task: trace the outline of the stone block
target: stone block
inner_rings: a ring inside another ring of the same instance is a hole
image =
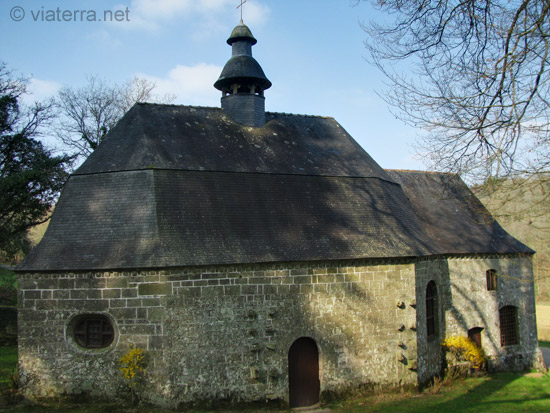
[[[59,287],[58,280],[53,278],[51,279],[40,279],[36,281],[36,288],[39,289],[58,289]]]
[[[70,291],[68,290],[53,290],[52,297],[54,299],[69,299],[70,297]]]
[[[166,295],[171,293],[171,285],[167,283],[143,283],[138,285],[138,295]]]
[[[139,298],[129,298],[131,299],[126,299],[127,307],[142,307],[142,300]]]
[[[137,334],[142,335],[154,335],[155,331],[154,325],[146,324],[128,324],[119,326],[119,331],[121,335],[133,335]]]
[[[392,270],[394,271],[388,271],[387,274],[387,278],[390,280],[401,280],[401,272],[396,270]]]
[[[78,278],[74,279],[74,288],[79,289],[87,289],[92,288],[93,281],[89,278]]]
[[[219,279],[224,277],[224,274],[216,273],[202,273],[201,275],[201,279],[208,280],[215,279]]]
[[[177,294],[187,298],[191,298],[200,297],[201,293],[201,287],[186,287],[184,288],[180,288],[177,290]]]
[[[87,294],[87,298],[93,299],[97,299],[102,298],[102,290],[98,289],[90,289]]]
[[[102,297],[105,298],[120,298],[121,296],[121,290],[119,289],[106,289],[102,291]]]
[[[251,295],[258,294],[258,287],[255,285],[245,285],[241,286],[241,293],[244,295]]]
[[[254,284],[261,285],[270,284],[271,280],[267,277],[255,277],[257,276],[249,278],[249,284]]]
[[[319,275],[316,277],[318,283],[334,283],[336,280],[335,275]]]
[[[155,297],[151,298],[145,298],[141,299],[143,307],[156,307],[161,306],[161,302],[160,297]]]
[[[126,299],[110,299],[109,302],[109,307],[112,308],[122,308],[126,307]]]
[[[61,280],[60,278],[58,284],[60,289],[73,289],[75,285],[75,280],[73,279],[68,279],[62,278]]]
[[[358,273],[346,273],[344,276],[344,281],[347,282],[360,282],[361,280],[361,275]]]
[[[121,297],[126,298],[136,298],[138,295],[138,290],[135,288],[125,288],[121,290]]]
[[[237,285],[233,286],[224,286],[224,294],[228,296],[237,296],[241,295],[242,291],[241,290],[242,287]]]
[[[120,321],[129,320],[135,320],[137,317],[137,312],[136,308],[115,308],[110,310],[110,314],[117,320],[122,320]]]
[[[70,291],[71,300],[72,299],[76,300],[81,299],[87,299],[88,297],[88,290],[84,289],[77,289],[79,290],[74,289]]]
[[[309,276],[298,276],[292,277],[294,285],[295,284],[312,284],[313,278],[314,277],[307,275]]]
[[[222,286],[212,286],[210,287],[201,287],[201,296],[204,297],[216,297],[223,296],[224,294],[224,287]]]
[[[152,273],[147,275],[143,278],[143,282],[146,283],[159,283],[161,280],[161,278],[159,274]]]
[[[105,281],[105,288],[127,288],[128,286],[128,279],[125,277],[117,277],[113,278],[107,278]]]
[[[41,298],[41,291],[37,290],[26,290],[24,291],[23,292],[23,298],[26,300],[30,299],[32,300]]]
[[[150,322],[155,322],[162,321],[164,317],[165,313],[165,309],[158,307],[154,307],[156,308],[148,308],[147,311],[147,320]]]
[[[39,310],[56,310],[58,307],[58,301],[56,300],[37,300],[35,304],[36,309]]]
[[[294,269],[290,270],[290,274],[291,276],[304,275],[312,275],[313,271],[311,269],[305,268],[297,268],[299,269]]]

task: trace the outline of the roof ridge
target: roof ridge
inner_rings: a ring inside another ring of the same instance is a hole
[[[449,175],[458,175],[457,173],[451,172],[432,171],[428,170],[417,170],[403,169],[383,168],[386,171],[400,172],[419,173],[428,174]]]
[[[155,106],[176,107],[194,108],[205,109],[209,109],[222,110],[221,107],[208,106],[194,105],[176,104],[170,103],[166,103],[146,102],[138,102],[135,104],[146,106],[144,105]]]
[[[222,111],[221,107],[210,106],[194,105],[180,104],[168,103],[146,102],[137,102],[136,105],[149,106],[155,106],[174,107],[185,108],[208,109],[212,109]],[[266,115],[279,116],[289,116],[310,118],[335,119],[334,117],[330,116],[318,115],[304,114],[284,112],[266,111]]]
[[[269,115],[284,116],[294,116],[298,117],[315,118],[330,119],[334,119],[334,117],[330,116],[317,115],[301,114],[294,113],[280,112],[272,112],[266,111],[266,115],[271,114]]]

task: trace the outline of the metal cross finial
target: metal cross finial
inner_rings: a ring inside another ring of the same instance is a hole
[[[243,8],[244,2],[245,4],[247,0],[240,0],[240,4],[241,5],[237,6],[237,10],[238,8],[242,9],[240,10],[241,16],[240,23],[243,24]]]

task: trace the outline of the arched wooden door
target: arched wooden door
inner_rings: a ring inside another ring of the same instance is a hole
[[[291,408],[311,406],[319,402],[320,385],[319,374],[319,355],[317,346],[314,339],[303,337],[296,340],[289,349],[288,357],[289,371],[289,400]]]
[[[481,333],[483,329],[484,328],[479,327],[475,327],[468,330],[468,337],[480,348],[482,347],[481,338]]]

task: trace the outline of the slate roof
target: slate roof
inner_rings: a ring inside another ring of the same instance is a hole
[[[387,170],[390,176],[402,186],[416,213],[433,242],[432,252],[436,254],[469,254],[520,253],[531,254],[535,252],[508,234],[499,224],[460,178],[454,174],[414,171],[405,171]]]
[[[174,105],[136,104],[124,117],[86,161],[74,174],[80,175],[116,171],[126,171],[148,169],[160,169],[277,174],[288,174],[334,176],[373,177],[393,181],[390,177],[333,118],[272,113],[266,113],[266,124],[262,127],[250,127],[241,125],[230,120],[221,109]]]
[[[333,118],[267,113],[267,124],[257,128],[239,125],[226,117],[221,109],[168,105],[138,104],[131,109],[90,157],[70,178],[63,191],[44,238],[19,267],[19,271],[104,270],[226,264],[391,257],[412,257],[446,253],[504,253],[533,252],[502,231],[458,178],[446,175],[384,171]]]

